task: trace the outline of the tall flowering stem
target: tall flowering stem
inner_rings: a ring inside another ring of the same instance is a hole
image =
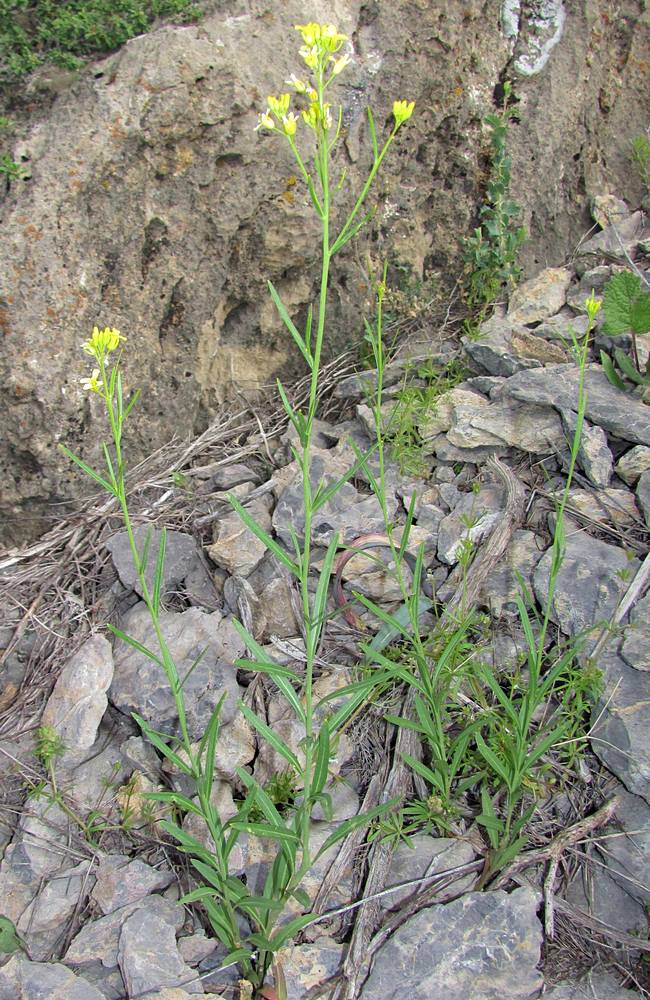
[[[303,777],[306,800],[310,797],[316,744],[313,728],[313,669],[324,626],[324,601],[319,599],[326,591],[338,537],[333,538],[322,570],[316,598],[312,598],[309,591],[313,517],[324,501],[324,490],[321,483],[315,488],[311,480],[311,454],[314,420],[316,415],[321,357],[326,330],[327,290],[332,258],[356,235],[371,216],[362,214],[368,193],[385,156],[399,129],[412,115],[415,103],[400,100],[393,103],[393,126],[383,146],[379,147],[372,112],[367,110],[373,157],[369,174],[353,207],[339,229],[332,232],[331,156],[341,132],[342,109],[333,115],[328,90],[350,62],[350,55],[341,51],[349,39],[332,24],[309,23],[295,26],[303,42],[299,52],[308,71],[306,77],[291,76],[286,83],[307,107],[297,114],[290,109],[292,96],[288,93],[268,97],[266,110],[260,114],[257,128],[282,136],[289,144],[322,226],[321,273],[315,336],[312,340],[311,311],[304,336],[296,329],[270,281],[270,291],[284,322],[310,368],[310,390],[306,413],[296,411],[289,402],[280,382],[278,387],[287,414],[298,435],[301,449],[294,452],[302,474],[304,514],[304,534],[301,546],[296,542],[296,561],[294,570],[299,582],[305,631],[306,665],[303,693],[305,721],[305,765]],[[313,175],[300,151],[297,142],[299,124],[311,132],[315,146]],[[301,831],[304,864],[309,857],[308,844],[309,830],[306,822]]]

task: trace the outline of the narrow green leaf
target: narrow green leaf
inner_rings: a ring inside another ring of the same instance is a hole
[[[169,804],[199,816],[203,815],[201,808],[189,798],[177,792],[171,791],[153,791],[144,793],[147,800],[152,801],[157,801]]]
[[[298,436],[301,446],[305,446],[307,430],[305,417],[300,410],[296,410],[292,405],[287,396],[281,381],[277,379],[276,384],[283,407],[288,417]],[[299,463],[302,456],[294,450],[294,456]]]
[[[402,530],[402,535],[398,553],[398,559],[401,564],[407,548],[414,516],[417,499],[417,493],[414,491],[411,497],[404,526]]]
[[[601,350],[600,355],[601,364],[606,375],[610,383],[620,390],[625,391],[626,387],[624,382],[617,373],[612,361],[610,357],[605,352]]]
[[[299,931],[313,920],[313,914],[305,914],[296,917],[286,923],[272,936],[271,941],[272,950],[275,951],[281,948],[285,942],[296,935]]]
[[[312,796],[317,795],[323,790],[327,781],[329,769],[330,749],[330,733],[327,723],[323,722],[320,727],[318,735],[316,757],[310,790]]]
[[[298,839],[295,833],[282,827],[277,827],[259,822],[241,822],[234,820],[231,825],[234,829],[251,834],[260,838],[269,839],[291,843],[297,843]]]
[[[368,106],[367,110],[367,114],[373,152],[373,162],[376,163],[379,157],[379,153],[376,130],[371,109]]]
[[[159,733],[155,730],[140,716],[134,712],[132,716],[150,743],[159,750],[161,754],[169,760],[183,773],[187,775],[192,775],[192,770],[191,766],[174,752],[169,746],[166,740],[171,738]]]
[[[233,494],[228,494],[228,499],[232,507],[239,515],[244,523],[287,568],[291,571],[294,576],[298,576],[298,569],[295,563],[281,546],[256,522],[239,502]]]
[[[137,650],[164,670],[164,664],[161,658],[138,641],[110,623],[107,626],[112,633],[123,641]]]
[[[643,377],[627,354],[619,348],[614,349],[614,356],[619,367],[623,374],[632,381],[635,385],[641,385],[645,382]]]
[[[201,789],[209,800],[213,785],[217,742],[220,728],[220,715],[226,696],[225,691],[220,698],[211,715],[210,720],[200,743],[199,752],[199,761],[202,761],[202,770]]]
[[[327,838],[314,858],[314,863],[332,846],[337,843],[358,827],[368,824],[376,817],[390,810],[398,804],[398,800],[394,799],[374,807],[363,814],[355,816],[345,821]]]
[[[116,496],[116,490],[109,482],[79,458],[64,445],[59,443],[59,448],[63,451],[65,455],[87,474],[91,479],[100,485],[112,496]]]
[[[164,573],[166,546],[166,529],[164,526],[160,533],[160,538],[156,562],[154,572],[152,604],[155,614],[159,613],[160,602]]]
[[[481,734],[477,732],[475,737],[478,750],[496,775],[501,778],[504,785],[509,789],[511,788],[511,777],[508,773],[503,762],[498,758],[492,749],[487,746]]]
[[[305,342],[290,317],[277,291],[271,281],[268,281],[268,289],[278,312],[284,324],[289,331],[310,369],[313,367],[313,358]]]
[[[134,407],[137,403],[139,399],[141,394],[141,390],[137,389],[131,399],[126,408],[124,412],[124,420],[126,420]]]
[[[241,712],[256,730],[262,735],[266,742],[276,750],[290,765],[296,773],[301,773],[301,766],[295,755],[276,733],[242,702],[239,703]]]
[[[352,467],[342,476],[337,480],[324,489],[318,488],[313,498],[313,512],[315,513],[327,503],[332,497],[338,493],[343,485],[356,475],[360,470],[367,470],[367,460],[376,449],[376,443],[364,454],[359,453],[359,457]]]
[[[339,537],[338,532],[334,532],[327,549],[320,573],[313,604],[313,617],[312,626],[316,631],[315,640],[319,638],[327,612],[327,602],[333,565],[337,550]],[[314,647],[318,649],[318,642],[314,641]]]

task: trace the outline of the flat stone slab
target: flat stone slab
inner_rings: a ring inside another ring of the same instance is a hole
[[[586,404],[585,415],[588,420],[623,440],[638,444],[647,444],[650,440],[650,409],[640,399],[617,389],[610,383],[600,365],[588,365],[585,375]],[[506,380],[500,390],[505,395],[525,402],[550,405],[559,411],[577,411],[578,401],[579,369],[574,365],[558,365],[552,368],[521,371]]]
[[[650,801],[650,745],[647,738],[650,727],[650,673],[632,667],[613,651],[606,649],[598,658],[597,666],[603,672],[604,684],[603,692],[592,713],[591,741],[593,750],[609,770],[619,778],[628,790]]]
[[[567,533],[565,553],[557,578],[551,611],[551,617],[566,635],[575,636],[598,624],[609,620],[629,582],[638,569],[638,559],[630,560],[624,550],[595,538],[582,531]],[[544,609],[547,603],[553,550],[548,549],[539,561],[533,577],[535,594]]]
[[[5,1000],[105,1000],[105,994],[85,979],[59,963],[34,962],[20,956],[14,956],[4,967],[0,968],[0,999]]]
[[[404,1000],[432,1000],[439,997],[445,1000],[525,1000],[536,995],[543,982],[537,968],[540,958],[542,931],[537,915],[538,895],[528,888],[519,888],[510,894],[500,891],[468,894],[453,902],[424,909],[405,922],[386,943],[377,955],[371,973],[360,994],[362,1000]]]
[[[160,612],[160,627],[181,679],[188,675],[183,688],[189,733],[192,739],[201,739],[212,712],[223,692],[227,695],[221,714],[222,723],[226,724],[235,716],[240,692],[236,679],[235,660],[244,652],[244,646],[230,619],[217,611],[207,614],[193,607],[182,613]],[[134,710],[155,728],[166,733],[176,733],[178,719],[176,705],[163,667],[119,638],[114,649],[115,671],[108,697],[113,705],[129,716]],[[121,624],[121,630],[160,656],[155,632],[144,603],[139,603],[126,614]],[[199,656],[198,666],[191,669]]]
[[[107,706],[106,692],[112,681],[114,670],[111,643],[99,634],[90,638],[63,666],[43,713],[41,725],[54,728],[63,741],[67,749],[77,750],[90,748],[95,740],[98,728]]]

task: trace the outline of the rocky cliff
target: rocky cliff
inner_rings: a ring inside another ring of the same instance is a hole
[[[340,200],[343,207],[366,170],[365,107],[371,104],[381,127],[396,96],[417,101],[417,114],[400,136],[376,190],[378,210],[367,236],[337,259],[332,279],[329,354],[356,343],[368,294],[366,254],[410,268],[416,279],[438,272],[440,284],[452,286],[459,272],[459,240],[472,230],[485,178],[484,115],[498,102],[501,82],[512,78],[521,118],[512,129],[513,194],[531,234],[523,259],[529,275],[571,253],[576,232],[589,227],[589,198],[610,191],[638,204],[643,194],[629,162],[629,143],[648,123],[647,53],[650,17],[644,0],[505,0],[357,2],[267,4],[256,0],[222,0],[207,5],[207,16],[195,27],[165,27],[129,42],[120,52],[88,67],[44,107],[27,93],[18,113],[22,135],[13,152],[30,176],[10,184],[0,207],[4,231],[0,246],[1,420],[0,502],[5,542],[35,534],[49,522],[52,501],[69,498],[84,488],[56,446],[62,440],[91,458],[96,409],[78,385],[84,366],[78,347],[94,323],[116,325],[129,339],[129,363],[146,389],[131,444],[134,457],[143,455],[175,434],[197,433],[238,393],[248,394],[291,366],[290,349],[265,290],[271,278],[294,315],[302,317],[314,292],[318,248],[315,223],[286,147],[252,130],[267,93],[275,93],[298,62],[294,22],[333,19],[350,37],[354,60],[339,89],[345,112],[341,164],[348,172]]]

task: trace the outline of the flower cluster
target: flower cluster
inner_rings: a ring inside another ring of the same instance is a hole
[[[90,377],[80,379],[83,390],[103,394],[104,390],[105,364],[109,355],[117,349],[122,341],[126,340],[117,329],[107,327],[101,330],[96,325],[93,329],[91,337],[81,345],[84,352],[92,356],[99,364],[100,368],[94,368]]]
[[[308,107],[300,112],[305,124],[315,132],[332,129],[333,121],[330,103],[325,102],[324,95],[328,85],[351,63],[349,54],[338,55],[343,44],[348,40],[348,36],[339,32],[334,25],[311,22],[304,25],[295,25],[303,40],[299,53],[314,78],[304,79],[293,74],[285,81],[297,95],[306,96],[309,101]],[[266,111],[258,115],[256,130],[263,129],[285,135],[292,142],[300,118],[290,109],[290,94],[284,93],[277,96],[268,96]],[[415,103],[401,100],[393,102],[394,131],[411,117]]]

